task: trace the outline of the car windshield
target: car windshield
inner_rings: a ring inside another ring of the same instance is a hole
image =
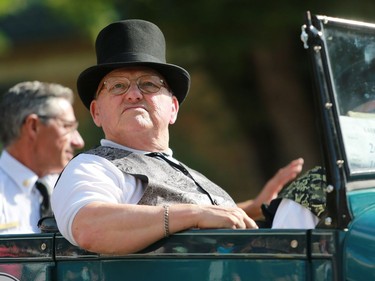
[[[351,175],[366,174],[375,172],[375,25],[355,22],[341,22],[329,21],[324,24],[324,29],[322,33],[326,46],[328,59],[330,67],[333,90],[335,98],[338,115],[339,124],[341,128],[341,135],[345,150],[347,166]]]

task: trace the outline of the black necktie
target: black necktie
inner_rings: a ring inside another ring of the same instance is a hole
[[[47,188],[42,182],[38,181],[35,184],[37,189],[40,193],[41,194],[43,199],[41,204],[40,205],[40,213],[41,217],[52,216],[52,211],[50,205],[50,197]]]

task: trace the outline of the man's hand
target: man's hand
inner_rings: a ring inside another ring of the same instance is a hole
[[[267,182],[261,191],[258,195],[254,200],[249,200],[236,204],[241,208],[251,217],[254,219],[258,219],[262,217],[261,206],[263,204],[269,204],[272,199],[276,198],[281,189],[289,182],[295,179],[302,170],[304,162],[303,158],[299,158],[292,161],[287,165],[279,169],[275,175]]]

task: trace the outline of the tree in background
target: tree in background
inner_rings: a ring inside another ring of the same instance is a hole
[[[1,23],[23,13],[43,9],[49,16],[49,20],[40,15],[41,27],[46,28],[52,25],[68,26],[67,33],[74,34],[75,42],[82,40],[89,42],[84,48],[94,64],[93,42],[99,30],[112,21],[128,18],[141,18],[157,23],[165,33],[168,43],[168,61],[184,66],[192,75],[192,87],[188,98],[183,104],[178,122],[172,128],[172,147],[180,159],[202,171],[233,194],[236,200],[254,195],[266,180],[279,168],[294,158],[301,156],[306,159],[306,169],[318,164],[320,151],[314,123],[312,100],[312,83],[309,74],[307,56],[299,39],[300,28],[307,10],[320,14],[369,21],[375,18],[373,14],[375,3],[371,0],[362,0],[360,5],[354,5],[348,1],[291,1],[211,0],[200,1],[146,0],[131,1],[121,0],[36,0],[32,1],[2,0],[0,4],[0,53],[6,54],[6,50],[11,51],[14,44],[3,30]],[[88,116],[83,114],[79,116],[87,126],[82,128],[87,143],[97,143],[98,138]],[[70,83],[74,78],[66,76],[55,82]],[[74,48],[79,48],[79,44],[75,43]],[[33,25],[33,21],[26,24]]]

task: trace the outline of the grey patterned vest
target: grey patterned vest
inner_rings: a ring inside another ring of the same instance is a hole
[[[140,205],[156,205],[186,203],[204,205],[211,204],[227,206],[235,206],[233,199],[221,188],[209,180],[204,176],[198,172],[183,165],[193,178],[192,179],[179,170],[172,166],[162,159],[151,157],[147,155],[110,147],[100,146],[84,153],[100,156],[110,161],[122,172],[133,176],[142,181],[146,187],[143,195],[141,199],[138,203]]]

